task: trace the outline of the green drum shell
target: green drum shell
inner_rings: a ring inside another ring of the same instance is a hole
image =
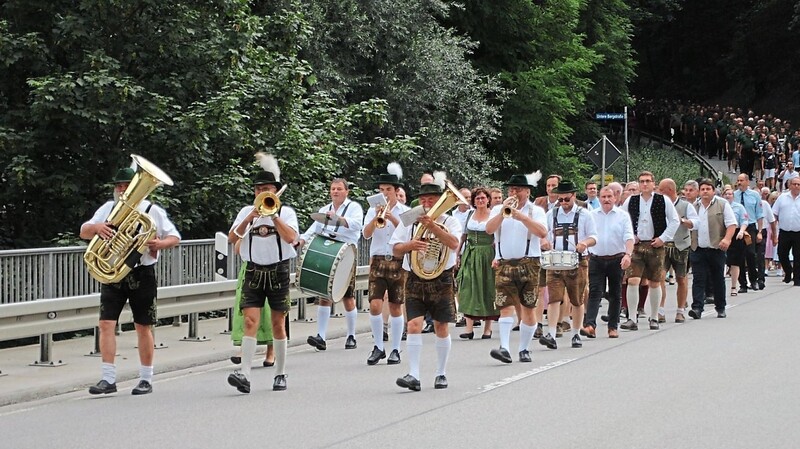
[[[334,240],[318,234],[309,240],[304,247],[297,273],[297,286],[303,292],[335,301],[341,300],[350,284],[356,257],[355,245]]]

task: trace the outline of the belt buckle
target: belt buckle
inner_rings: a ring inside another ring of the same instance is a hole
[[[393,258],[393,256],[391,255],[384,255],[383,257],[385,261],[391,261]]]

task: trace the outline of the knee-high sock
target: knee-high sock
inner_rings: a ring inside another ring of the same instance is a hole
[[[354,336],[355,334],[357,315],[358,311],[354,308],[353,310],[345,312],[345,316],[347,329],[347,336]]]
[[[154,371],[154,367],[152,366],[147,366],[141,365],[140,368],[140,380],[143,380],[148,382],[152,382],[153,375]]]
[[[116,381],[116,369],[115,364],[111,363],[107,363],[103,362],[101,365],[102,373],[102,380],[104,380],[110,384],[114,384]]]
[[[390,317],[390,323],[391,327],[390,332],[390,341],[392,350],[400,350],[401,341],[404,328],[404,318],[402,315],[397,317]]]
[[[437,337],[435,345],[437,354],[437,371],[436,375],[446,375],[446,367],[451,346],[451,339],[449,335],[447,337],[441,338]]]
[[[504,348],[508,350],[510,342],[510,333],[513,326],[514,321],[513,317],[508,316],[499,318],[498,322],[500,337],[500,347]]]
[[[382,315],[370,315],[369,321],[373,336],[374,344],[379,350],[383,350],[383,322]]]
[[[649,298],[651,313],[650,319],[658,321],[658,311],[660,304],[662,293],[660,286],[658,287],[649,289]]]
[[[273,343],[275,354],[275,371],[276,375],[285,374],[285,369],[287,353],[288,341],[287,339],[275,339]]]
[[[528,350],[533,335],[537,325],[531,326],[524,323],[520,323],[520,331],[519,352],[524,350]]]
[[[326,336],[328,325],[330,318],[331,306],[318,306],[317,311],[318,329],[318,333],[323,340],[326,340]]]
[[[252,364],[252,360],[254,356],[256,349],[256,338],[252,337],[244,336],[243,335],[241,348],[242,352],[241,359],[241,371],[245,376],[249,378]]]
[[[637,307],[639,300],[639,285],[634,285],[628,284],[627,289],[627,303],[629,319],[636,321],[637,316],[636,315]]]
[[[422,346],[422,334],[409,334],[407,337],[406,348],[408,353],[409,369],[409,374],[417,379],[420,379],[420,362]]]

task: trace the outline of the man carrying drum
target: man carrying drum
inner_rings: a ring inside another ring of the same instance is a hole
[[[346,179],[336,178],[331,181],[330,188],[331,203],[320,208],[315,220],[305,233],[301,235],[297,243],[299,248],[303,248],[307,242],[316,236],[320,236],[354,245],[358,244],[364,215],[361,205],[348,199],[349,189]],[[355,333],[357,313],[354,295],[355,287],[355,273],[352,272],[350,284],[342,300],[344,306],[347,329],[347,338],[345,344],[345,349],[355,349],[357,345]],[[327,350],[326,335],[331,311],[332,299],[320,298],[317,310],[317,335],[307,337],[307,343],[320,351]],[[355,264],[350,270],[355,270]]]
[[[556,325],[560,319],[560,307],[566,292],[572,306],[571,346],[579,349],[582,345],[579,333],[583,323],[584,313],[584,296],[588,283],[588,248],[595,245],[597,241],[597,233],[593,216],[586,208],[577,206],[575,197],[576,187],[571,181],[561,181],[553,191],[557,196],[558,206],[548,211],[546,218],[548,229],[547,237],[552,249],[549,254],[553,266],[547,267],[544,253],[542,268],[555,268],[545,270],[549,295],[548,314],[548,333],[539,339],[539,343],[551,349],[557,349],[556,337]],[[571,261],[565,265],[565,260]]]
[[[402,307],[404,300],[404,287],[406,275],[402,267],[402,258],[393,257],[392,247],[389,242],[399,222],[399,215],[410,208],[398,202],[397,195],[398,189],[401,185],[402,170],[398,163],[390,163],[387,168],[388,173],[380,174],[375,184],[386,200],[386,204],[369,209],[364,220],[363,235],[365,239],[371,240],[370,251],[369,295],[370,307],[370,325],[374,341],[374,347],[367,360],[367,365],[374,365],[386,357],[383,338],[383,325],[382,308],[385,295],[388,299],[390,317],[390,341],[392,349],[386,364],[400,364],[400,347],[404,325],[404,320]]]
[[[256,336],[262,309],[267,301],[270,307],[274,341],[276,375],[272,390],[281,391],[287,388],[285,369],[287,349],[287,336],[285,326],[285,318],[290,309],[289,282],[289,261],[297,256],[292,243],[296,240],[298,225],[295,211],[290,207],[278,204],[277,197],[275,210],[265,211],[253,205],[246,206],[239,212],[229,232],[229,242],[235,243],[241,239],[240,254],[247,266],[242,288],[242,299],[240,304],[244,317],[244,335],[242,339],[241,372],[237,371],[229,375],[228,383],[242,393],[249,393],[251,388],[249,377],[257,343]],[[268,192],[275,195],[282,186],[278,164],[273,156],[260,153],[257,156],[264,171],[257,174],[254,181],[255,196]]]
[[[535,311],[539,295],[540,256],[541,252],[540,239],[546,236],[545,214],[542,208],[533,204],[529,199],[531,191],[542,175],[538,171],[530,175],[514,174],[506,184],[510,197],[503,203],[492,208],[485,232],[494,234],[496,248],[495,305],[500,311],[498,322],[500,338],[500,347],[490,350],[491,357],[505,363],[511,363],[512,359],[509,351],[511,330],[514,323],[513,315],[517,304],[521,304],[519,355],[519,362],[532,362],[528,346],[537,327]]]

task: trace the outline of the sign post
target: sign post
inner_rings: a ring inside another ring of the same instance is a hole
[[[612,166],[615,161],[621,156],[621,152],[614,145],[604,134],[587,152],[587,156],[597,167],[601,168],[601,188],[605,186],[605,181],[606,169]],[[599,144],[601,148],[597,148]]]

